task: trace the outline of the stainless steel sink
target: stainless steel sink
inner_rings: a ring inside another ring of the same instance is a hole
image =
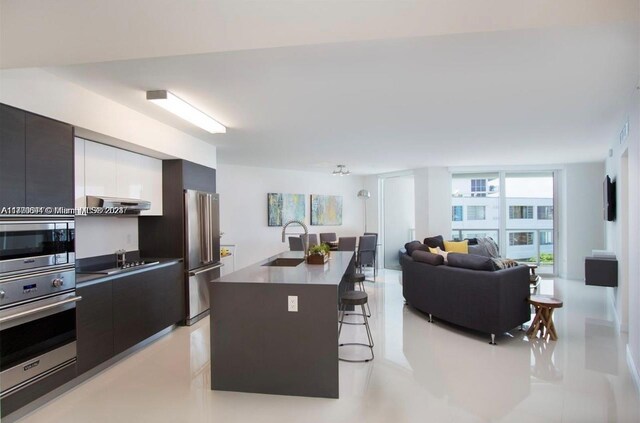
[[[264,264],[262,265],[265,266],[288,267],[293,267],[297,266],[305,261],[305,259],[303,258],[277,258]]]

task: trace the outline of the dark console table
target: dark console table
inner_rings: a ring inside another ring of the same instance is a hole
[[[589,285],[611,287],[618,287],[618,260],[614,257],[587,257],[585,260],[585,284]]]

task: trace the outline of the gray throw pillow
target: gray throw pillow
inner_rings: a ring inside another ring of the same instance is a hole
[[[415,250],[412,255],[413,260],[419,262],[430,264],[435,266],[444,264],[444,257],[440,255],[424,251],[419,250]]]
[[[485,245],[469,245],[468,248],[468,253],[487,257],[491,257]]]
[[[485,271],[493,271],[497,269],[492,258],[473,254],[449,253],[448,256],[448,265],[452,267],[465,268],[465,269]]]

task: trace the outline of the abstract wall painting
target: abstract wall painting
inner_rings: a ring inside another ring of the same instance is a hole
[[[305,207],[305,194],[300,194],[267,193],[268,207],[268,226],[281,226],[291,220],[299,220],[304,221],[306,208]]]
[[[311,225],[318,226],[335,226],[342,225],[342,216],[343,200],[342,196],[322,195],[311,195]]]

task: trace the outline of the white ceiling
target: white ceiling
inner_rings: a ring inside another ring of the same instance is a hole
[[[327,0],[30,0],[0,0],[0,68],[62,65],[180,55],[302,45],[437,35],[610,23],[637,18],[638,0]]]
[[[353,173],[367,174],[430,166],[538,164],[603,160],[608,148],[623,124],[627,107],[638,81],[638,59],[637,26],[615,24],[607,25],[492,32],[251,50],[56,67],[48,68],[52,72],[218,146],[219,162],[329,172],[339,163],[347,164]],[[145,90],[168,89],[229,126],[227,134],[210,135],[174,117],[145,100]]]

